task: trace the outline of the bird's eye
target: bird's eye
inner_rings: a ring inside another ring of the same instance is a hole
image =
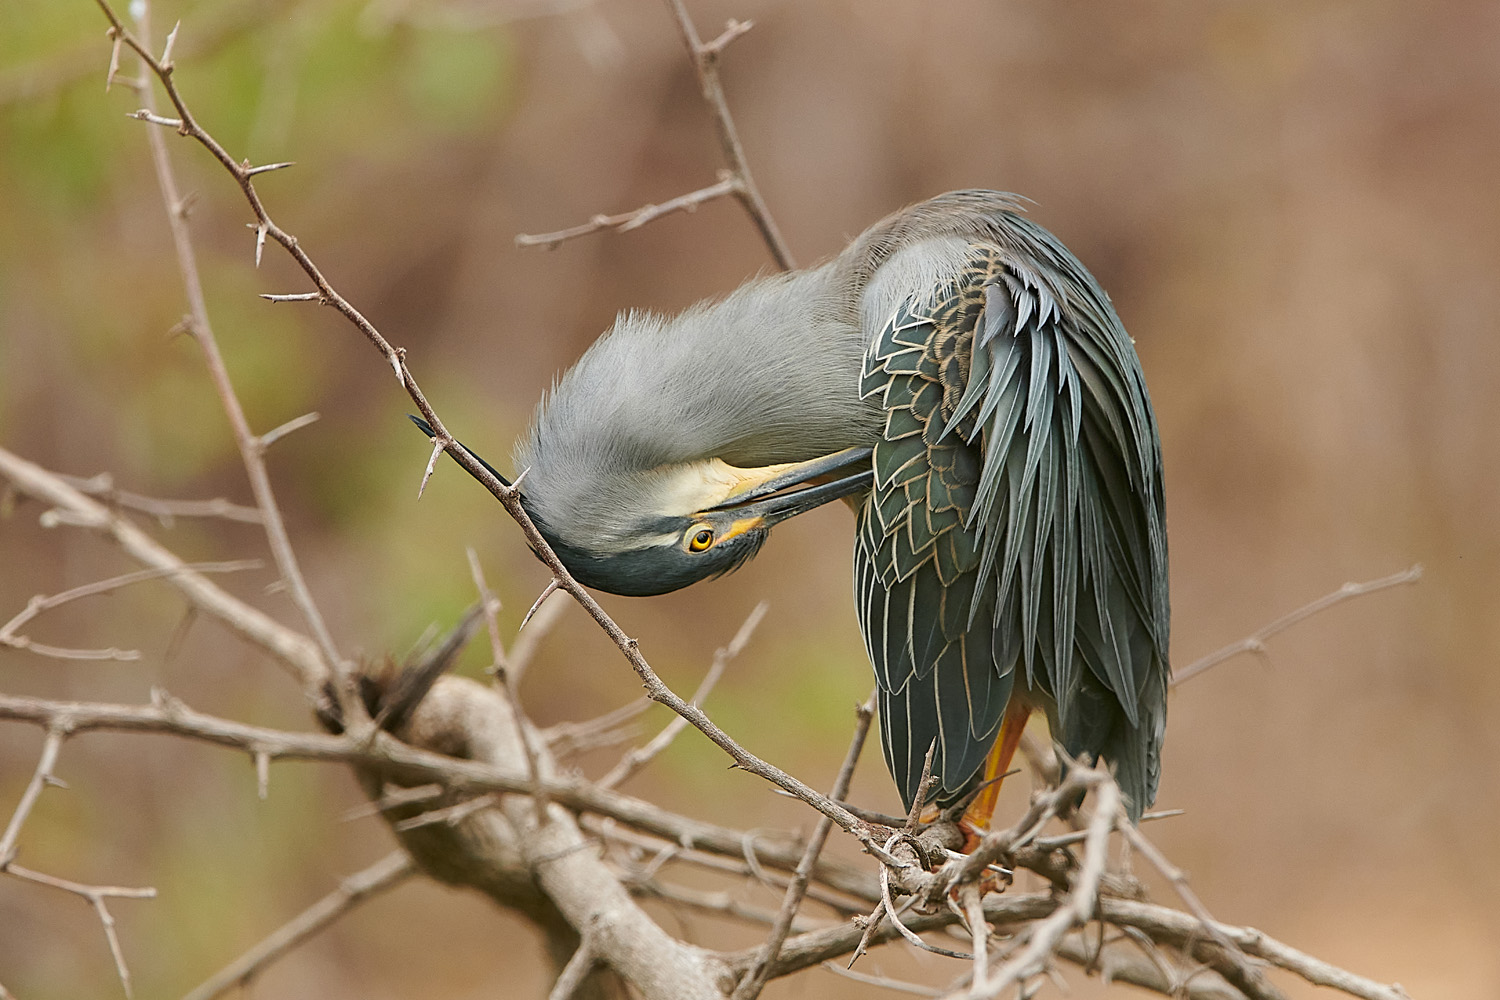
[[[697,529],[690,537],[688,544],[688,549],[693,552],[701,552],[706,550],[713,544],[715,537],[713,530],[705,526]]]

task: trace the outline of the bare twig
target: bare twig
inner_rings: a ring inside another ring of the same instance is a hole
[[[523,750],[529,777],[534,785],[533,798],[535,820],[539,825],[545,821],[549,800],[540,780],[541,772],[536,732],[520,701],[518,678],[509,668],[508,660],[500,637],[497,616],[499,602],[488,587],[476,553],[473,548],[467,548],[467,555],[473,580],[480,597],[482,609],[491,643],[493,661],[491,670],[504,691]]]
[[[578,722],[561,722],[543,731],[543,735],[554,755],[561,757],[597,747],[616,745],[634,737],[637,727],[631,723],[654,704],[649,698],[641,697],[595,718]]]
[[[1145,856],[1160,873],[1172,883],[1174,889],[1189,909],[1198,919],[1209,936],[1223,948],[1231,967],[1218,969],[1237,987],[1252,997],[1279,1000],[1283,995],[1265,979],[1261,971],[1229,936],[1223,931],[1189,885],[1186,873],[1169,861],[1154,844],[1129,823],[1121,824],[1121,832],[1134,850]]]
[[[387,810],[441,796],[445,787],[437,782],[411,787],[386,786],[379,797],[346,810],[339,818],[346,822],[380,814]]]
[[[107,907],[106,900],[112,898],[155,898],[155,888],[137,888],[90,885],[41,873],[9,862],[3,869],[4,873],[24,880],[59,889],[79,896],[90,903],[101,923],[127,1000],[132,996],[132,981],[118,936],[114,919]]]
[[[704,43],[681,0],[668,0],[697,76],[703,96],[713,115],[726,168],[719,171],[717,183],[658,204],[649,204],[632,211],[615,215],[597,214],[585,223],[558,231],[536,235],[518,234],[514,240],[518,246],[545,246],[552,249],[565,241],[610,229],[619,232],[629,232],[675,211],[691,212],[704,203],[732,194],[751,217],[777,264],[785,271],[795,268],[795,262],[752,177],[739,136],[728,107],[719,73],[718,60],[729,44],[752,28],[752,22],[731,20],[719,37]]]
[[[974,957],[970,954],[942,948],[928,944],[902,921],[893,901],[890,885],[890,869],[883,865],[880,869],[882,907],[890,922],[903,938],[920,949],[949,957],[968,960]],[[902,839],[910,837],[908,833],[899,830],[886,842],[886,848],[889,852]]]
[[[277,731],[209,717],[165,698],[148,707],[65,702],[0,695],[0,717],[75,732],[106,730],[168,733],[246,751],[261,751],[273,758],[354,762],[379,767],[412,784],[437,781],[454,790],[530,793],[526,776],[475,761],[451,758],[398,743],[381,733],[373,745],[361,745],[345,737]],[[675,843],[689,843],[733,858],[740,854],[739,833],[671,814],[650,803],[598,789],[574,778],[551,778],[546,785],[554,801],[570,809],[597,813]],[[1257,930],[1214,923],[1216,928],[1249,955],[1261,958],[1319,985],[1329,986],[1366,1000],[1410,1000],[1399,987],[1376,983],[1297,951]],[[1157,940],[1182,945],[1205,937],[1199,917],[1161,906],[1104,896],[1098,900],[1099,916],[1110,923],[1140,928]],[[848,953],[858,944],[860,928],[845,925],[788,938],[771,974],[773,978]],[[985,900],[985,918],[998,925],[1045,918],[1058,905],[1049,893],[992,896]],[[859,898],[869,899],[877,892],[869,876],[821,861],[813,878]],[[800,862],[804,848],[760,842],[760,862],[789,870]],[[907,919],[907,926],[915,932],[950,925],[957,917],[945,911]],[[762,957],[761,947],[726,958],[741,975]],[[886,940],[898,933],[891,927],[872,935],[872,941]]]
[[[1338,968],[1299,951],[1256,929],[1215,922],[1210,925],[1248,955],[1265,960],[1278,967],[1294,973],[1310,983],[1338,990],[1364,1000],[1411,1000],[1400,984],[1386,985]],[[1144,931],[1154,940],[1185,946],[1204,939],[1204,925],[1200,916],[1153,904],[1104,896],[1099,899],[1099,917],[1115,925],[1135,927]]]
[[[988,986],[988,967],[989,963],[988,944],[990,929],[983,912],[983,891],[977,883],[969,883],[960,887],[959,893],[965,920],[968,926],[973,948],[973,968],[971,980],[973,989],[984,992]]]
[[[793,270],[796,264],[753,179],[736,127],[730,114],[719,74],[718,61],[726,45],[749,29],[750,22],[731,22],[720,37],[704,44],[682,0],[667,0],[673,13],[697,74],[703,96],[713,112],[722,150],[731,175],[737,182],[735,193],[755,223],[778,265],[784,270]]]
[[[270,654],[278,663],[296,673],[306,694],[316,705],[322,697],[323,662],[316,647],[307,638],[225,592],[125,518],[72,487],[55,474],[0,448],[0,475],[7,479],[17,490],[54,508],[43,515],[43,525],[66,523],[100,531],[112,537],[132,558],[148,567],[163,571],[163,578],[179,590],[195,608],[216,619]]]
[[[236,987],[246,986],[258,974],[293,948],[317,934],[359,904],[402,882],[417,871],[405,851],[397,850],[369,867],[342,880],[336,889],[275,931],[186,995],[183,1000],[211,1000]]]
[[[938,739],[934,738],[925,754],[916,794],[915,794],[903,828],[905,833],[910,834],[915,830],[922,808],[934,782],[932,767]]]
[[[518,632],[523,633],[527,625],[546,603],[551,596],[558,591],[561,586],[561,581],[555,576],[548,583],[527,611],[518,627]]]
[[[585,223],[558,231],[540,234],[517,234],[514,239],[517,246],[543,246],[552,249],[569,240],[593,234],[605,229],[612,229],[619,233],[626,233],[674,212],[692,213],[703,204],[738,192],[740,182],[726,171],[721,171],[720,180],[715,184],[669,200],[660,204],[648,204],[632,211],[614,215],[597,214]]]
[[[494,806],[498,802],[494,793],[486,793],[449,806],[428,811],[411,818],[398,821],[393,824],[393,829],[400,833],[439,823],[454,826],[468,817],[481,810]]]
[[[151,516],[164,526],[171,526],[176,518],[213,518],[259,524],[263,521],[259,508],[236,504],[223,498],[199,501],[159,499],[116,488],[111,475],[106,472],[87,478],[64,475],[60,477],[82,493],[99,497],[110,505],[132,509]]]
[[[601,818],[582,817],[581,825],[607,842],[662,852],[669,847],[660,867],[675,863],[694,865],[710,871],[753,877],[777,889],[784,890],[791,885],[791,879],[776,872],[753,872],[743,857],[738,860],[723,855],[663,841],[656,837],[639,833],[611,818]],[[872,895],[875,883],[862,872],[829,865],[825,860],[816,867],[805,894],[806,898],[820,903],[843,917],[860,911],[861,907],[852,903],[849,899],[865,899]],[[790,868],[786,850],[776,846],[770,863],[781,869]],[[843,896],[824,890],[823,885],[834,885]]]
[[[316,412],[309,412],[286,422],[260,436],[259,443],[260,450],[267,449],[278,440],[319,420],[321,415]]]
[[[204,573],[227,573],[259,568],[262,564],[257,560],[185,564],[181,570],[170,568],[155,568],[137,571],[81,586],[50,596],[37,595],[30,599],[25,608],[0,628],[0,644],[57,658],[135,660],[140,658],[139,651],[129,651],[112,648],[100,650],[65,649],[36,643],[27,636],[16,634],[16,630],[42,613],[74,600],[106,593],[134,583],[155,579],[185,571]]]
[[[976,1000],[998,997],[1005,989],[1044,972],[1062,940],[1073,927],[1087,921],[1093,916],[1100,883],[1106,867],[1109,836],[1122,815],[1121,798],[1118,787],[1106,771],[1074,768],[1086,776],[1085,783],[1093,789],[1095,804],[1083,853],[1083,860],[1067,902],[1043,920],[1033,926],[1027,946],[1017,955],[1000,967],[988,981],[981,983],[978,976],[964,996]]]
[[[1049,837],[1035,837],[1031,845],[1038,851],[1049,851],[1079,843],[1087,839],[1088,833],[1087,829],[1080,829],[1067,834]],[[1173,809],[1149,812],[1141,815],[1140,824],[1185,815],[1186,810]]]
[[[491,671],[497,673],[508,670],[508,658],[499,631],[497,614],[501,606],[499,601],[487,585],[476,551],[471,547],[466,547],[466,553],[472,577],[480,598],[480,605],[490,641],[492,658]]]
[[[755,1000],[768,980],[808,888],[809,882],[832,827],[832,820],[826,816],[820,818],[801,860],[785,893],[780,911],[764,946],[762,959],[741,979],[730,1000]],[[846,796],[873,718],[875,707],[875,691],[857,708],[855,730],[847,753],[830,794],[833,799],[840,800]]]
[[[1337,590],[1274,620],[1245,638],[1230,644],[1174,672],[1172,686],[1178,685],[1237,655],[1247,652],[1265,655],[1267,640],[1308,618],[1347,600],[1382,590],[1418,582],[1423,574],[1422,566],[1418,564],[1398,573],[1361,583],[1348,582]]]
[[[864,984],[918,996],[937,997],[943,994],[941,990],[914,983],[910,983],[883,976],[869,974],[846,968],[832,962],[822,962],[821,967],[838,975]]]
[[[4,833],[0,838],[0,871],[4,870],[14,858],[20,831],[41,793],[47,786],[62,784],[53,772],[67,731],[59,726],[49,727],[36,768],[13,813]]]
[[[871,945],[897,938],[900,932],[884,923],[872,934],[861,924],[852,921],[833,928],[788,937],[772,973],[772,979],[788,975],[801,969],[850,954],[866,935]],[[993,894],[985,899],[985,918],[995,924],[1011,924],[1040,919],[1054,911],[1058,904],[1051,893]],[[958,915],[945,908],[934,912],[910,915],[904,920],[909,930],[919,933],[949,926],[959,921]],[[746,968],[759,959],[761,950],[758,946],[726,956],[731,966],[738,969]]]
[[[771,927],[775,922],[778,914],[768,909],[747,904],[722,891],[704,891],[677,884],[668,884],[653,878],[646,878],[627,872],[622,877],[633,893],[708,914],[713,914],[753,924]],[[827,925],[808,921],[799,921],[798,931],[809,932]]]
[[[563,968],[548,995],[548,1000],[570,1000],[597,965],[597,956],[590,936],[586,933],[582,936],[578,946]]]
[[[740,654],[767,612],[769,605],[764,600],[751,611],[729,643],[716,652],[709,669],[691,699],[691,704],[700,707],[720,678],[729,662]],[[598,783],[602,788],[614,788],[632,776],[664,750],[687,725],[687,720],[676,715],[661,732],[644,746],[630,750]]]

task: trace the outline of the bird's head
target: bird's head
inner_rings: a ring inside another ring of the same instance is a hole
[[[648,596],[669,592],[735,570],[757,552],[774,524],[870,486],[870,454],[868,448],[852,448],[809,461],[741,469],[716,458],[645,469],[531,467],[520,486],[523,505],[570,572],[584,585],[623,596]],[[554,493],[550,487],[573,483],[583,489]]]
[[[803,272],[750,283],[720,303],[701,304],[670,320],[647,313],[626,313],[562,376],[538,407],[534,422],[513,455],[523,504],[572,574],[585,585],[621,595],[659,595],[732,570],[754,555],[774,524],[827,502],[868,488],[871,475],[870,448],[883,418],[859,399],[860,342],[828,299],[822,272]]]

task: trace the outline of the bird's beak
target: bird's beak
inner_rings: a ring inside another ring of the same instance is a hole
[[[800,463],[772,466],[753,472],[742,480],[739,488],[703,513],[733,512],[737,522],[756,520],[766,527],[835,500],[869,488],[873,476],[870,448],[852,448]],[[826,476],[833,478],[815,484]]]

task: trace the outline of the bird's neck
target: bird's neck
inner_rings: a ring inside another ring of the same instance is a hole
[[[859,399],[859,385],[865,346],[859,323],[858,304],[835,283],[832,265],[753,281],[718,303],[690,311],[675,322],[673,334],[702,340],[701,348],[715,358],[717,370],[725,375],[698,402],[701,415],[712,424],[712,436],[720,442],[717,457],[734,465],[753,466],[804,460],[856,445],[871,445],[879,433],[879,412]]]

